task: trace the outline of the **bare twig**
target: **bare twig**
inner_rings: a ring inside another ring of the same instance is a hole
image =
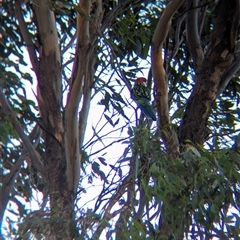
[[[66,51],[73,45],[75,40],[76,40],[76,31],[75,34],[71,36],[71,38],[69,42],[67,44],[61,51],[61,56],[63,56]]]
[[[112,142],[100,149],[95,152],[90,154],[91,155],[87,155],[90,157],[90,156],[95,155],[106,149],[116,143],[122,142],[123,141],[129,139],[129,137],[125,137],[127,138],[119,139],[117,140]]]
[[[129,80],[125,78],[123,71],[121,69],[120,65],[118,61],[116,61],[118,67],[118,71],[116,72],[118,76],[119,76],[122,81],[123,79],[123,81],[127,87],[130,93],[132,86],[131,88],[131,84]],[[116,58],[114,59],[118,59],[118,58],[110,42],[103,36],[105,38],[104,40],[108,45],[111,48],[113,56]]]
[[[175,37],[175,44],[171,57],[169,58],[170,60],[175,58],[175,57],[178,52],[180,44],[183,42],[183,37],[182,35],[180,40],[180,35],[182,23],[186,16],[185,14],[183,15],[179,18],[176,26]]]
[[[126,190],[130,183],[131,185],[132,177],[133,176],[129,175],[123,180],[117,191],[111,198],[109,201],[109,203],[105,210],[105,212],[102,218],[101,222],[102,222],[97,228],[93,236],[93,239],[99,239],[100,236],[107,223],[114,217],[122,211],[123,211],[124,208],[122,208],[122,210],[116,212],[110,213],[112,209],[112,208],[119,200],[123,195]]]

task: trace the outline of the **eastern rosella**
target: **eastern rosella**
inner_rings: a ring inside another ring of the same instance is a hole
[[[154,121],[156,121],[156,115],[154,110],[150,102],[151,100],[150,89],[147,88],[146,83],[147,82],[146,78],[142,77],[140,77],[136,79],[134,86],[131,93],[132,99],[136,101],[137,104],[141,110],[147,118],[151,118]]]

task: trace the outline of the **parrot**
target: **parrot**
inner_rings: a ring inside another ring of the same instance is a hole
[[[137,104],[146,117],[151,119],[154,121],[156,121],[156,114],[150,102],[151,100],[150,90],[146,85],[147,79],[144,77],[138,77],[135,82],[134,86],[132,89],[131,93],[131,97]]]

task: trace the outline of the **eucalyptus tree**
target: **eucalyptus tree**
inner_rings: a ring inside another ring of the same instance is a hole
[[[180,0],[164,1],[113,1],[109,0],[53,1],[35,0],[29,1],[4,1],[1,7],[1,52],[0,71],[1,83],[0,96],[2,181],[1,188],[2,195],[0,213],[1,220],[6,211],[4,222],[8,233],[19,238],[56,239],[154,239],[214,238],[229,239],[239,236],[239,214],[233,213],[239,210],[239,148],[240,142],[238,134],[239,114],[239,85],[238,72],[240,64],[239,51],[239,1]],[[148,85],[152,92],[153,102],[158,118],[156,124],[142,116],[130,97],[130,92],[136,77],[148,73]],[[101,178],[101,191],[96,197],[92,208],[88,208],[85,198],[89,186]],[[118,143],[125,147],[120,157],[114,162],[103,155]],[[32,83],[37,82],[36,101],[28,99],[24,83]],[[94,114],[98,120],[89,132],[89,114],[93,114],[96,101],[102,108],[102,114]],[[26,203],[32,202],[35,194],[43,196],[38,210],[28,209]],[[9,218],[8,214],[16,214],[18,219],[17,225]],[[17,205],[17,211],[7,207],[8,203]],[[116,132],[118,136],[116,140],[109,140]],[[26,62],[26,50],[31,66]],[[100,143],[102,148],[96,147]]]

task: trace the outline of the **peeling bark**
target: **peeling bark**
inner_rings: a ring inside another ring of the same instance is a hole
[[[184,143],[184,141],[189,140],[196,144],[197,143],[202,145],[208,138],[209,131],[207,128],[207,121],[211,107],[217,96],[218,88],[221,78],[230,66],[232,64],[234,51],[236,34],[239,18],[239,1],[231,1],[223,0],[219,2],[219,12],[217,13],[218,17],[211,37],[209,46],[205,55],[201,69],[196,76],[196,83],[188,102],[180,128],[179,137],[181,143]]]
[[[47,177],[47,186],[50,199],[51,215],[63,219],[63,225],[60,227],[57,221],[52,220],[52,226],[49,230],[48,237],[55,240],[61,229],[69,229],[69,231],[65,231],[63,237],[66,239],[72,239],[75,234],[75,226],[72,226],[74,215],[74,205],[75,195],[73,191],[68,191],[67,185],[67,181],[65,173],[66,165],[64,138],[63,119],[61,106],[62,104],[62,90],[61,67],[61,58],[55,19],[54,13],[49,8],[47,4],[42,0],[40,1],[34,1],[34,10],[36,15],[37,25],[41,47],[40,57],[39,55],[38,71],[35,72],[37,77],[38,85],[38,102],[43,124],[44,136],[45,152],[44,167]]]

